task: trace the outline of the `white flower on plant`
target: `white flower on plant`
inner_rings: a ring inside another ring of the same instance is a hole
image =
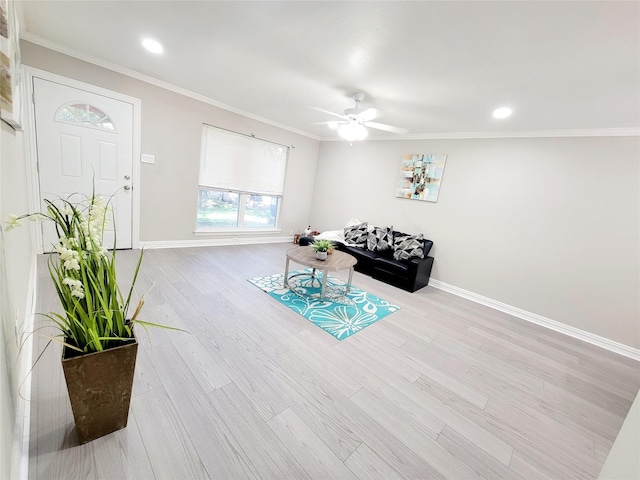
[[[65,261],[63,265],[63,267],[67,270],[72,270],[79,271],[80,269],[80,265],[78,261],[79,260],[74,259],[70,259]]]
[[[87,219],[83,219],[79,225],[82,232],[85,236],[89,236],[89,223]]]
[[[78,280],[69,277],[65,277],[62,283],[70,287],[72,295],[80,299],[84,298],[85,296],[82,282]]]
[[[76,297],[80,299],[83,299],[85,296],[83,291],[82,290],[72,289],[71,294]]]
[[[10,214],[6,222],[6,231],[8,231],[20,226],[19,219],[20,221],[20,217],[16,215],[12,214]]]
[[[73,249],[67,248],[62,245],[58,245],[56,248],[57,253],[60,255],[60,258],[63,263],[63,267],[67,270],[71,270],[80,271],[80,266],[79,262],[80,260],[80,253]]]
[[[83,283],[79,280],[68,277],[65,277],[62,283],[70,287],[71,288],[81,288]]]
[[[105,208],[103,201],[100,197],[92,198],[92,203],[89,205],[87,215],[83,216],[82,220],[79,225],[82,232],[88,239],[91,246],[91,251],[101,254],[106,253],[106,249],[102,246],[103,231],[108,223],[108,216],[109,208]]]
[[[73,250],[68,248],[63,245],[59,245],[55,247],[58,254],[59,254],[62,261],[65,261],[69,259],[74,258],[74,253],[77,253]]]
[[[71,238],[67,237],[62,237],[61,236],[60,241],[63,246],[68,249],[74,249],[78,246],[78,242],[76,238],[72,237]]]

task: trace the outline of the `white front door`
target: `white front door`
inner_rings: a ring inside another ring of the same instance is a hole
[[[133,142],[133,104],[40,78],[33,77],[38,167],[41,199],[51,200],[76,194],[90,195],[95,190],[95,195],[108,199],[113,210],[116,230],[113,230],[113,221],[105,232],[104,245],[109,249],[113,247],[115,235],[116,249],[132,248],[132,214],[133,210],[132,190]],[[43,222],[43,250],[48,253],[57,242],[57,236],[52,222]]]

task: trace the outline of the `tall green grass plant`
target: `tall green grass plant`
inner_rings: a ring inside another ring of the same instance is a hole
[[[55,201],[45,200],[46,213],[37,213],[18,216],[12,215],[7,223],[6,231],[14,228],[24,219],[54,222],[59,242],[54,246],[56,253],[49,257],[48,268],[63,311],[46,314],[59,330],[61,339],[53,339],[76,351],[85,353],[98,352],[134,338],[132,329],[135,324],[160,326],[137,319],[145,299],[139,301],[132,316],[128,316],[132,295],[141,265],[144,251],[140,252],[130,287],[125,298],[118,285],[116,275],[116,260],[115,237],[113,249],[109,252],[103,245],[103,234],[112,214],[109,204],[112,197],[106,202],[94,194],[82,197],[80,201],[72,201],[78,194],[65,198],[59,198]]]

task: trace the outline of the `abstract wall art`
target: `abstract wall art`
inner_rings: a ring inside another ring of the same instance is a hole
[[[439,154],[406,154],[401,157],[400,171],[397,182],[396,191],[396,197],[433,202],[437,202],[445,166],[447,155]]]
[[[21,69],[20,62],[18,22],[16,16],[14,0],[0,0],[0,117],[16,129],[21,129],[21,106],[20,77]]]

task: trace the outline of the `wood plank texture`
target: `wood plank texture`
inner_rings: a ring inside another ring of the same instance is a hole
[[[32,372],[30,479],[241,479],[388,479],[483,478],[519,480],[533,478],[596,479],[640,385],[640,363],[428,286],[413,295],[355,272],[353,285],[400,306],[400,310],[346,340],[340,342],[249,283],[246,279],[282,272],[289,243],[151,250],[145,256],[135,293],[146,298],[142,319],[180,328],[187,332],[152,329],[139,331],[140,344],[128,427],[85,445],[78,445],[60,362],[60,347],[51,344]],[[38,312],[50,312],[58,308],[46,267],[46,255],[39,258]],[[122,286],[131,278],[137,257],[137,251],[119,251],[118,266]],[[35,335],[35,352],[41,352],[47,340]]]

